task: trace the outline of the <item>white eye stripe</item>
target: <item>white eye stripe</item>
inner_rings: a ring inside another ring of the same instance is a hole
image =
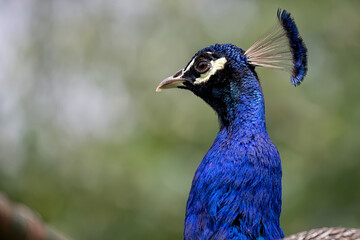
[[[199,84],[208,81],[210,78],[212,76],[219,70],[223,69],[227,61],[225,57],[223,57],[213,61],[214,60],[210,61],[210,62],[211,67],[210,68],[207,72],[200,75],[200,77],[195,80],[194,84]]]
[[[194,64],[195,58],[188,64],[189,65],[185,68],[184,72],[187,72],[192,66]]]

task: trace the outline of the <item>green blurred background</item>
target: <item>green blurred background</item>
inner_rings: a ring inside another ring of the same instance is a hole
[[[299,1],[179,0],[175,1],[153,0],[90,1],[50,0],[9,1],[1,0],[0,13],[0,189],[14,201],[23,203],[40,213],[47,223],[74,239],[181,239],[186,201],[194,172],[216,135],[218,126],[216,114],[208,106],[189,92],[178,90],[155,93],[155,88],[160,81],[184,66],[197,50],[214,43],[233,43],[245,49],[275,24],[278,6],[292,13],[309,50],[309,72],[303,84],[296,88],[290,85],[289,74],[272,70],[258,69],[265,96],[268,132],[280,151],[283,167],[283,191],[282,228],[287,235],[302,230],[324,226],[360,227],[360,50],[360,1]]]

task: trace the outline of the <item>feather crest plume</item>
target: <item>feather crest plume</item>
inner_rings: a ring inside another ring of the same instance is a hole
[[[291,82],[295,87],[301,83],[307,72],[307,49],[299,33],[294,20],[286,10],[278,9],[277,15],[278,19],[278,23],[271,32],[265,35],[252,45],[244,54],[247,58],[248,63],[257,66],[279,69],[291,73]]]

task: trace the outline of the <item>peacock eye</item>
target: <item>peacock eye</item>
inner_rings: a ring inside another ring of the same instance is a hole
[[[199,72],[200,73],[204,73],[209,70],[210,66],[210,63],[207,61],[202,61],[198,62],[195,66],[195,70]]]

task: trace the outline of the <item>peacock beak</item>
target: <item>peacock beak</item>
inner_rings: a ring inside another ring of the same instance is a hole
[[[172,76],[169,77],[165,79],[160,83],[156,89],[156,92],[160,92],[163,89],[176,88],[180,86],[185,86],[182,84],[186,81],[187,81],[184,77],[183,79],[183,74],[184,70],[182,69],[181,69]]]

